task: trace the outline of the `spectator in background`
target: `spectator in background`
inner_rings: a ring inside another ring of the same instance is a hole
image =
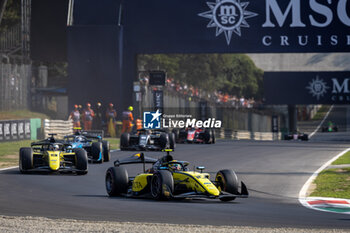
[[[83,117],[82,115],[84,126],[84,130],[91,130],[92,126],[93,118],[95,117],[95,113],[94,112],[91,108],[91,104],[89,103],[86,104],[86,109],[83,110]]]
[[[102,106],[101,102],[97,102],[95,112],[95,118],[93,122],[94,127],[93,128],[97,130],[101,130],[102,129],[103,121],[103,113]]]
[[[115,128],[116,122],[117,113],[113,106],[115,106],[111,103],[110,103],[106,112],[107,125],[108,133],[110,136],[111,137],[116,137],[116,132]]]
[[[70,114],[68,120],[72,120],[73,121],[73,125],[74,131],[75,132],[81,127],[80,118],[82,117],[80,117],[81,115],[78,108],[78,105],[74,105],[74,109]]]
[[[132,123],[134,119],[133,118],[133,113],[132,115],[133,107],[131,106],[129,106],[127,111],[123,111],[123,116],[122,114],[123,122],[122,133],[129,132],[131,131],[132,127]]]

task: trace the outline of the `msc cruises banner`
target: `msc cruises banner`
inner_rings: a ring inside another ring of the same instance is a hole
[[[124,2],[121,25],[123,25],[128,48],[138,53],[208,53],[213,52],[222,53],[237,52],[241,53],[258,52],[268,53],[273,52],[350,52],[350,0],[165,0],[129,0]]]
[[[350,72],[265,72],[264,77],[264,91],[267,104],[350,104]]]

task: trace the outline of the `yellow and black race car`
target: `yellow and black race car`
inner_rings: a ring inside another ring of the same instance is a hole
[[[71,145],[55,139],[54,136],[57,134],[49,134],[50,137],[44,140],[37,142],[31,143],[31,147],[20,148],[19,155],[19,168],[21,173],[26,173],[36,171],[50,171],[75,172],[79,175],[85,175],[88,171],[88,161],[87,152],[83,149],[79,148],[75,149],[72,149]]]
[[[243,198],[248,198],[248,191],[245,184],[241,181],[241,190],[239,193],[238,181],[237,177],[233,170],[220,170],[216,175],[214,180],[210,180],[210,173],[203,173],[204,167],[196,167],[201,172],[191,171],[188,170],[189,163],[185,161],[180,161],[174,160],[170,153],[171,150],[167,150],[167,155],[158,160],[153,158],[147,157],[142,153],[136,154],[127,158],[115,161],[114,166],[109,168],[106,173],[105,179],[106,189],[109,196],[144,197],[149,197],[158,200],[165,200],[181,198],[217,198],[223,201],[231,201],[238,197]],[[123,165],[128,164],[137,164],[135,163],[143,164],[143,173],[139,174],[135,177],[129,177],[127,171]],[[153,164],[152,168],[145,170],[145,164]]]

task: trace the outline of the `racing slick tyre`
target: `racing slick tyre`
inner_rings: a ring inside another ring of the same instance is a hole
[[[130,138],[130,134],[128,133],[124,133],[121,135],[120,142],[120,149],[122,150],[126,150],[129,146]]]
[[[214,145],[216,141],[215,135],[215,133],[214,129],[211,129],[212,133],[211,141]]]
[[[173,133],[175,138],[175,142],[178,143],[179,141],[179,130],[177,129],[173,129],[172,132]]]
[[[152,176],[151,183],[151,193],[152,197],[156,200],[168,200],[172,198],[172,194],[174,190],[174,181],[171,172],[166,170],[160,170]]]
[[[32,148],[20,148],[19,168],[21,173],[25,174],[28,170],[33,168],[33,153]]]
[[[336,125],[333,129],[334,132],[338,132],[338,127]]]
[[[170,149],[175,149],[176,143],[175,134],[173,133],[169,133],[168,135],[169,141],[169,145]]]
[[[301,137],[300,135],[300,139],[303,141],[308,141],[309,140],[308,135],[309,134],[303,134]]]
[[[103,146],[101,142],[93,142],[91,146],[91,154],[94,162],[102,163],[103,161],[103,156],[102,151],[103,153]]]
[[[107,162],[110,160],[110,145],[109,141],[102,141],[103,153],[103,159],[106,163]]]
[[[164,133],[163,133],[160,135],[159,142],[161,149],[166,149],[168,145],[169,139],[168,134]]]
[[[121,167],[110,167],[106,172],[105,180],[106,190],[109,196],[118,196],[124,193],[127,193],[129,180],[127,170],[123,167],[119,166]]]
[[[233,194],[239,194],[238,187],[238,180],[236,175],[234,171],[226,169],[227,170],[220,170],[216,175],[216,176],[215,180],[217,184],[217,189],[218,187],[219,191],[224,191]],[[220,198],[220,200],[225,201],[230,201],[235,199],[235,197],[226,198],[224,197],[225,198]]]
[[[212,143],[212,131],[210,129],[206,129],[204,132],[204,141],[207,145],[208,144]]]
[[[77,171],[78,169],[77,174],[79,175],[83,175],[87,174],[88,170],[88,161],[87,152],[83,149],[79,148],[74,150],[76,158],[76,164],[75,164]]]

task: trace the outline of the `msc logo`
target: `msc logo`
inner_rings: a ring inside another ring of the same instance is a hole
[[[325,82],[317,76],[316,79],[313,79],[306,88],[310,91],[308,92],[314,96],[312,97],[316,97],[318,101],[319,100],[321,96],[322,97],[327,93],[327,89],[329,89],[329,88]]]
[[[216,27],[216,37],[223,33],[225,34],[227,45],[229,45],[232,37],[233,32],[240,36],[241,36],[241,27],[250,28],[246,20],[247,19],[258,15],[252,12],[246,11],[246,9],[250,2],[240,2],[240,0],[218,0],[215,2],[206,2],[210,9],[210,11],[205,12],[198,14],[199,16],[210,19],[210,21],[206,28],[211,28]]]
[[[161,114],[158,109],[156,112],[144,112],[143,119],[143,127],[146,129],[157,129],[161,128],[161,122],[160,118]]]

